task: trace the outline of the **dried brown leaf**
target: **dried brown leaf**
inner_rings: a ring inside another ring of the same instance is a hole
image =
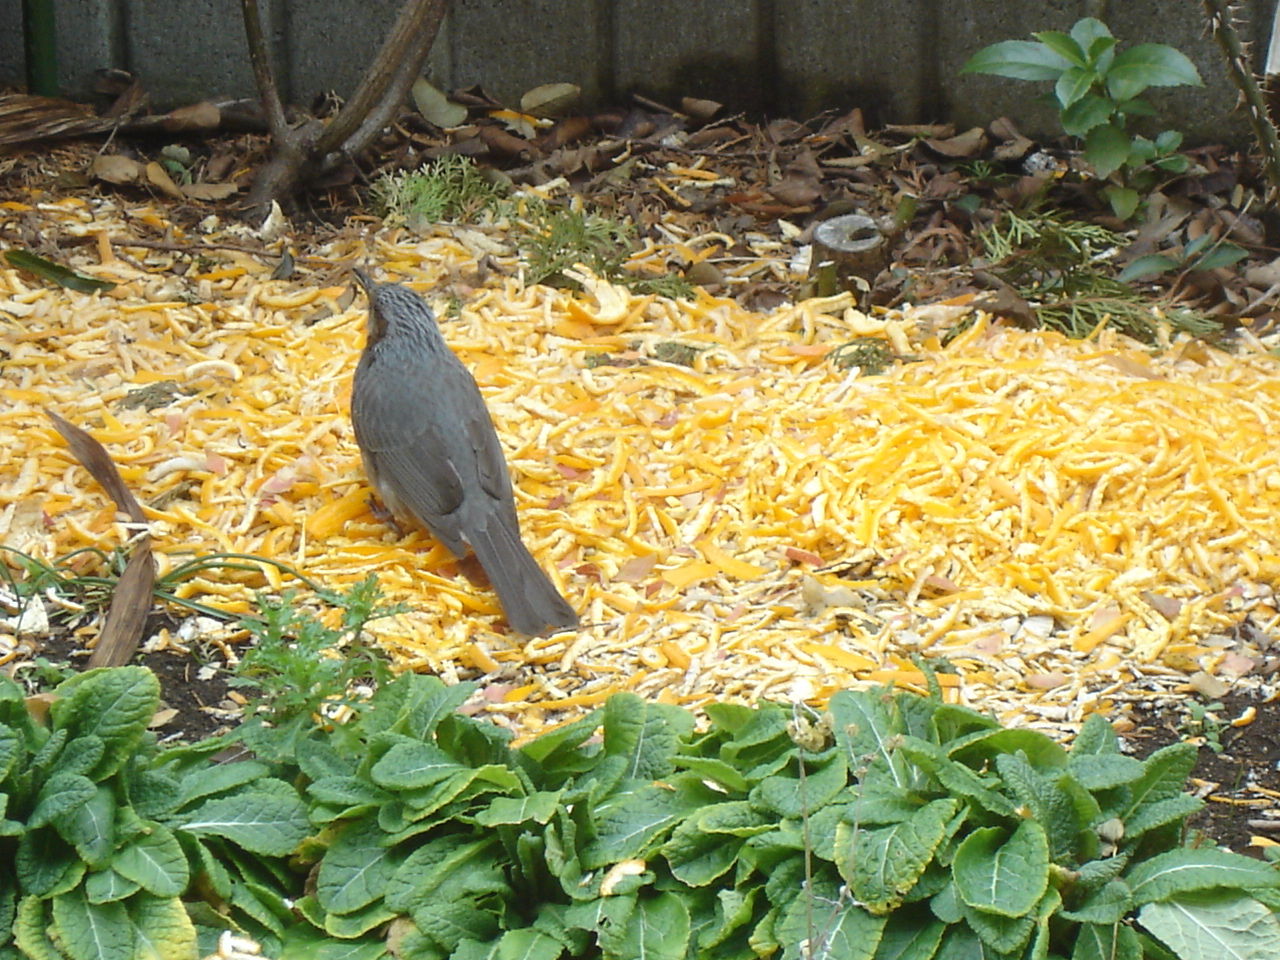
[[[104,154],[96,157],[89,167],[89,175],[94,178],[106,182],[119,185],[135,183],[141,179],[143,171],[142,165],[131,158],[117,154]]]
[[[520,107],[523,112],[540,117],[561,117],[580,96],[581,88],[576,84],[565,82],[544,84],[527,91],[521,96]]]
[[[151,606],[156,568],[151,549],[150,536],[144,536],[137,543],[124,571],[117,582],[102,630],[88,662],[89,668],[121,666],[128,663],[137,649]]]
[[[146,164],[145,171],[147,181],[164,193],[175,199],[184,199],[184,195],[165,170],[158,162],[153,161]]]
[[[198,200],[219,200],[224,199],[236,193],[238,189],[238,185],[234,183],[214,183],[200,182],[181,186],[181,192],[188,198]]]
[[[166,115],[163,126],[169,131],[203,131],[216,129],[221,124],[221,111],[214,103],[202,101],[198,103],[176,109]]]

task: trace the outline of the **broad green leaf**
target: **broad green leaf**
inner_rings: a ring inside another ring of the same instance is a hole
[[[1070,35],[1059,31],[1050,30],[1033,32],[1032,35],[1052,51],[1077,67],[1082,68],[1087,65],[1085,48]]]
[[[1156,148],[1160,154],[1164,155],[1171,154],[1180,148],[1184,137],[1180,131],[1172,130],[1167,130],[1158,134],[1155,141]]]
[[[23,270],[51,281],[63,287],[84,293],[111,290],[117,285],[113,282],[95,279],[84,275],[25,250],[10,249],[3,253],[10,266]]]
[[[562,795],[562,791],[542,791],[523,797],[497,797],[491,800],[487,808],[476,815],[476,822],[485,827],[492,827],[500,825],[516,825],[531,822],[546,825],[557,811]]]
[[[355,776],[334,776],[323,778],[307,786],[307,793],[314,801],[351,810],[369,807],[376,807],[393,800],[393,794],[378,787],[364,778]]]
[[[507,930],[492,947],[492,951],[486,954],[496,960],[557,960],[564,952],[565,946],[551,936],[531,928]],[[456,960],[464,960],[460,953],[454,953]]]
[[[486,868],[493,864],[493,851],[497,844],[496,836],[477,838],[465,833],[432,838],[400,862],[386,882],[384,895],[389,908],[408,913],[420,900],[442,897],[441,891],[467,885],[468,876],[477,879],[486,874]]]
[[[1141,196],[1138,191],[1132,188],[1110,184],[1102,190],[1116,217],[1125,221],[1134,215],[1141,201]]]
[[[1065,110],[1083,99],[1093,88],[1099,78],[1092,70],[1078,67],[1073,67],[1062,74],[1054,85],[1054,95],[1060,108]]]
[[[715,781],[729,790],[740,793],[746,793],[753,785],[733,766],[717,758],[690,756],[677,756],[672,759],[676,767],[688,770],[704,779]]]
[[[1020,955],[1031,939],[1035,926],[1035,920],[1032,916],[1010,917],[982,911],[965,905],[963,909],[966,922],[978,935],[984,944],[999,955]]]
[[[17,732],[9,726],[0,722],[0,782],[4,781],[9,775],[21,752],[21,743]]]
[[[466,770],[465,766],[458,763],[442,750],[430,744],[417,742],[402,742],[396,744],[374,764],[371,773],[372,780],[379,786],[393,790],[406,790],[426,787]]]
[[[887,921],[885,917],[875,916],[860,906],[840,897],[836,883],[818,878],[810,889],[801,888],[784,909],[775,929],[778,939],[785,946],[783,957],[795,959],[814,956],[838,957],[842,960],[873,960]],[[802,945],[808,943],[808,951],[803,950]]]
[[[1083,923],[1104,924],[1120,923],[1134,907],[1132,895],[1128,885],[1118,880],[1112,880],[1088,898],[1077,909],[1061,912],[1064,918]]]
[[[291,801],[275,792],[267,793],[249,791],[207,801],[184,819],[176,820],[173,825],[192,834],[224,837],[248,851],[269,856],[287,856],[312,833],[305,804],[296,797]]]
[[[1092,131],[1108,123],[1115,112],[1115,105],[1106,98],[1087,93],[1061,111],[1060,121],[1065,132],[1073,136],[1084,137]]]
[[[1077,883],[1082,890],[1086,891],[1099,889],[1105,884],[1120,876],[1127,867],[1130,860],[1129,854],[1122,853],[1108,858],[1091,860],[1081,865],[1078,871]]]
[[[980,767],[983,759],[994,759],[1003,754],[1019,753],[1034,767],[1041,770],[1062,768],[1067,763],[1068,755],[1061,745],[1039,731],[995,727],[969,735],[954,743],[946,743],[946,751],[949,756],[972,767]]]
[[[1070,30],[1070,35],[1083,50],[1090,50],[1101,40],[1111,40],[1114,44],[1114,37],[1104,22],[1092,17],[1085,17],[1077,21]]]
[[[1230,266],[1248,257],[1248,252],[1237,245],[1230,243],[1222,243],[1207,252],[1190,265],[1191,270],[1210,270]]]
[[[1043,43],[1027,41],[1004,41],[984,48],[973,55],[961,69],[961,73],[982,73],[1027,80],[1054,80],[1072,66],[1071,62]]]
[[[1112,724],[1100,713],[1093,713],[1088,716],[1071,745],[1070,756],[1120,754],[1119,738]]]
[[[67,892],[76,886],[86,871],[86,865],[71,847],[67,845],[52,828],[28,830],[19,838],[16,862],[16,874],[24,893],[45,897]]]
[[[120,903],[93,904],[88,902],[81,889],[55,897],[52,902],[53,934],[72,960],[134,960],[134,935],[125,907]]]
[[[237,880],[233,882],[230,900],[232,906],[278,936],[284,932],[286,926],[269,904],[263,902],[254,892],[250,885]]]
[[[269,775],[270,769],[267,765],[253,760],[213,765],[202,765],[181,779],[178,806],[184,806],[196,800],[233,790],[237,787],[259,780]]]
[[[381,901],[376,901],[358,910],[347,914],[327,913],[324,918],[324,928],[326,932],[335,937],[345,940],[354,940],[394,919],[398,914]]]
[[[1138,936],[1132,928],[1123,924],[1094,924],[1089,923],[1081,925],[1070,960],[1142,960],[1143,952]]]
[[[1098,808],[1096,803],[1070,776],[1059,769],[1043,772],[1038,771],[1020,755],[1007,754],[996,757],[996,765],[1007,789],[1019,803],[1031,810],[1031,816],[1043,826],[1049,840],[1051,858],[1055,860],[1074,859],[1078,836],[1097,820]]]
[[[1139,809],[1124,825],[1124,841],[1131,842],[1145,833],[1172,824],[1182,822],[1205,806],[1205,802],[1187,793],[1181,795],[1149,804]]]
[[[44,826],[59,818],[73,814],[75,810],[92,800],[96,793],[96,786],[90,779],[78,774],[55,773],[42,787],[37,797],[35,806],[27,820],[28,829],[36,829]]]
[[[742,844],[734,839],[726,836],[708,833],[701,826],[699,817],[695,816],[682,821],[662,848],[661,852],[673,874],[683,883],[692,887],[700,887],[711,883],[733,867]],[[769,829],[766,824],[757,828],[761,831]]]
[[[691,929],[689,912],[682,898],[674,893],[663,893],[656,897],[639,899],[629,917],[619,957],[646,958],[650,960],[682,960],[686,957]]]
[[[34,894],[22,898],[18,905],[13,931],[15,942],[25,960],[66,960],[66,955],[55,947],[49,936],[50,926],[44,900]]]
[[[1164,747],[1151,754],[1144,762],[1143,776],[1132,785],[1128,803],[1119,816],[1126,820],[1144,805],[1182,795],[1187,778],[1197,761],[1198,749],[1193,743],[1181,742]]]
[[[181,786],[178,779],[160,770],[152,769],[139,769],[131,766],[127,787],[129,796],[135,809],[142,818],[162,820],[178,808],[181,794]]]
[[[143,889],[157,897],[175,897],[185,892],[189,879],[187,859],[172,832],[166,827],[154,825],[150,834],[139,837],[116,853],[111,862],[112,868],[126,878],[139,884]]]
[[[282,938],[281,951],[278,955],[279,960],[387,960],[388,955],[385,942],[382,938],[368,939],[357,941],[340,941],[306,924],[296,924],[288,929]],[[425,938],[411,927],[409,932],[401,941],[402,951],[399,956],[405,960],[444,960],[445,954],[438,950],[434,953],[426,953]],[[414,943],[422,943],[423,952],[414,952]]]
[[[749,798],[752,804],[785,817],[803,817],[823,807],[847,785],[848,777],[844,754],[836,753],[825,765],[806,772],[802,778],[794,772],[796,759],[789,767],[788,775],[766,777],[751,792]]]
[[[88,734],[69,741],[59,757],[57,769],[59,774],[88,774],[101,762],[106,746],[100,737]]]
[[[855,898],[875,914],[887,913],[901,904],[905,894],[913,888],[947,835],[953,817],[961,805],[958,800],[948,798],[932,802],[901,823],[877,828],[852,828],[842,822],[837,829],[837,845],[836,864],[842,876],[849,884]]]
[[[716,892],[715,922],[696,932],[697,945],[704,953],[724,943],[751,921],[755,913],[755,902],[762,888],[759,884],[751,886],[740,886],[729,889],[721,889]]]
[[[396,731],[418,741],[426,740],[441,720],[462,705],[475,689],[474,683],[446,685],[437,677],[407,673],[380,688],[370,702],[373,708],[363,713],[360,722],[363,729],[371,736],[382,731]]]
[[[114,819],[117,807],[115,792],[105,784],[95,787],[94,795],[85,803],[58,817],[54,824],[58,832],[67,842],[72,844],[90,867],[96,867],[106,862],[115,847]]]
[[[898,909],[888,917],[875,956],[875,960],[930,960],[935,955],[947,926],[928,915],[927,911]]]
[[[838,742],[855,769],[865,763],[887,775],[890,782],[897,787],[906,789],[915,782],[906,759],[895,750],[897,737],[902,731],[891,719],[882,694],[874,691],[852,691],[842,690],[831,696],[829,709]]]
[[[1135,865],[1123,878],[1130,887],[1136,905],[1167,899],[1173,895],[1217,887],[1241,889],[1273,887],[1280,886],[1280,872],[1252,858],[1215,848],[1188,849],[1169,851]]]
[[[1119,279],[1123,282],[1130,282],[1156,276],[1178,268],[1178,262],[1168,256],[1160,254],[1152,254],[1137,258],[1128,264],[1120,274]]]
[[[1165,44],[1143,43],[1127,49],[1117,54],[1107,75],[1108,91],[1115,100],[1126,100],[1135,97],[1151,86],[1176,86],[1181,85],[1202,86],[1203,82],[1194,64],[1181,52]]]
[[[1044,893],[1048,882],[1049,861],[1047,840],[1043,827],[1034,821],[1023,821],[1010,836],[1001,828],[983,828],[973,831],[957,848],[953,866],[955,887],[962,901],[970,907],[1008,917],[1018,917],[1029,913]]]
[[[133,895],[140,889],[139,884],[126,878],[109,867],[99,872],[92,873],[85,879],[84,888],[88,900],[92,903],[104,903],[122,900]]]
[[[490,940],[495,937],[500,929],[497,916],[493,912],[479,909],[475,901],[459,900],[445,902],[427,901],[416,906],[412,913],[413,921],[422,932],[451,952],[464,940]]]
[[[384,896],[388,883],[400,865],[401,857],[381,844],[383,834],[373,821],[360,821],[348,825],[325,853],[318,871],[315,894],[318,901],[327,911],[340,914],[353,912]]]
[[[1088,133],[1085,139],[1085,157],[1093,167],[1098,177],[1105,178],[1125,164],[1129,156],[1130,138],[1122,128],[1110,123],[1094,127]]]
[[[176,897],[164,898],[141,894],[127,902],[127,910],[135,938],[134,957],[138,960],[174,960],[196,956],[196,930],[181,900]]]
[[[676,826],[682,816],[690,811],[683,808],[680,798],[672,791],[649,785],[639,785],[612,795],[595,810],[596,838],[582,849],[580,858],[583,868],[594,869],[622,860],[647,856],[651,846]]]
[[[673,759],[683,737],[692,732],[692,717],[687,711],[665,704],[649,702],[633,694],[623,693],[608,698],[602,716],[604,748],[606,756],[625,758],[624,779],[652,780],[667,777],[671,772]]]
[[[994,789],[994,781],[987,781],[967,766],[947,756],[943,747],[912,737],[901,737],[899,752],[923,770],[928,771],[951,795],[972,800],[984,809],[1000,816],[1013,816],[1015,806],[1006,796]]]
[[[54,703],[51,713],[55,726],[67,729],[72,739],[90,735],[101,738],[105,746],[105,755],[88,776],[95,781],[104,779],[117,771],[135,752],[159,704],[159,684],[154,674],[140,665],[90,670],[58,685],[56,692],[63,698]]]
[[[1092,791],[1110,789],[1135,782],[1142,774],[1144,769],[1142,762],[1134,758],[1121,755],[1113,755],[1077,756],[1073,755],[1068,764],[1068,770],[1077,781],[1086,789]]]
[[[1244,895],[1227,891],[1217,894],[1182,895],[1165,902],[1149,903],[1139,911],[1138,920],[1147,931],[1172,950],[1180,960],[1269,960],[1280,955],[1280,919],[1267,907]]]

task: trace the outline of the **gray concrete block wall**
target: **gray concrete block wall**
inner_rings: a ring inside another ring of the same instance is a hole
[[[524,91],[543,82],[571,81],[583,87],[585,104],[621,104],[632,91],[674,104],[683,95],[720,99],[732,110],[803,117],[825,108],[862,107],[872,123],[954,120],[961,126],[983,123],[1002,114],[1013,116],[1029,134],[1055,134],[1055,112],[1037,100],[1047,85],[959,74],[959,68],[976,49],[1003,39],[1026,39],[1034,29],[1065,29],[1100,6],[1092,0],[455,0],[428,62],[427,76],[444,89],[478,84],[513,105]],[[141,78],[155,106],[173,106],[207,97],[254,95],[238,0],[57,0],[60,75],[68,95],[85,97],[96,70],[110,66],[131,70]],[[401,0],[262,0],[283,91],[291,101],[305,105],[325,89],[350,94],[395,17]],[[1152,91],[1151,99],[1172,112],[1166,125],[1185,130],[1192,140],[1248,139],[1217,49],[1205,32],[1200,5],[1182,0],[1127,0],[1109,6],[1109,23],[1122,42],[1156,41],[1173,44],[1193,58],[1207,84],[1200,90]],[[0,0],[0,85],[22,83],[21,0]],[[1271,22],[1273,0],[1246,0],[1247,27],[1260,58]]]

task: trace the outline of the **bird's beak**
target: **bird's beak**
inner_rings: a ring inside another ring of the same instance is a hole
[[[353,268],[353,273],[356,279],[368,297],[372,302],[374,282],[371,277],[365,272],[358,268]]]

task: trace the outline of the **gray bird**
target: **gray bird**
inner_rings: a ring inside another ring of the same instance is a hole
[[[431,309],[420,296],[399,284],[375,284],[363,271],[354,271],[370,302],[366,344],[354,376],[351,416],[366,473],[387,508],[394,514],[414,516],[458,558],[471,547],[493,586],[511,627],[524,634],[537,635],[577,626],[578,617],[522,543],[510,479],[500,443],[477,383],[445,342]]]

